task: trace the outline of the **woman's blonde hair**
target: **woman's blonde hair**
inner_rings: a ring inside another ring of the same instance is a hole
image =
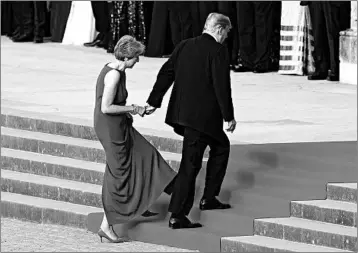
[[[124,36],[120,38],[116,45],[114,49],[114,55],[117,60],[122,60],[122,61],[126,58],[130,59],[143,54],[145,50],[145,45],[138,41],[133,37],[129,35],[124,35]]]

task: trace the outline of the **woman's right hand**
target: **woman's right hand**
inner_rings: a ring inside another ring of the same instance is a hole
[[[135,109],[131,112],[129,112],[133,115],[139,114],[142,118],[143,117],[145,113],[145,107],[139,106],[134,104],[132,105],[134,108]]]

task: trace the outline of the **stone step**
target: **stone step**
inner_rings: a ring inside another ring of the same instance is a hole
[[[354,251],[357,240],[357,228],[311,220],[293,217],[288,218],[278,218],[258,219],[254,221],[254,234],[264,236],[304,243],[341,249],[346,250]]]
[[[315,200],[311,201],[291,201],[291,215],[295,217],[314,220],[347,226],[353,226],[357,227],[356,221],[357,219],[357,204],[353,203],[331,200]]]
[[[1,126],[5,127],[25,130],[45,133],[92,140],[98,140],[93,127],[93,121],[91,120],[76,118],[71,118],[63,116],[27,111],[23,111],[13,108],[5,107],[1,109]],[[149,129],[139,128],[138,131],[153,145],[158,149],[163,151],[177,153],[181,153],[182,149],[182,137],[172,134],[178,138],[173,138],[171,134],[166,134],[161,131],[157,131],[154,129]],[[206,150],[205,155],[207,158],[208,154],[208,150]]]
[[[25,151],[2,148],[2,169],[15,171],[49,177],[48,176],[60,179],[71,180],[87,183],[93,183],[98,185],[102,185],[103,174],[104,168],[104,164],[48,155]],[[285,215],[289,215],[289,207],[290,199],[280,199],[273,197],[263,195],[262,191],[270,191],[270,189],[265,189],[261,191],[255,191],[255,189],[251,189],[243,191],[232,187],[233,183],[238,183],[233,179],[229,172],[226,176],[220,197],[223,201],[232,203],[240,208],[240,212],[250,213],[252,217],[258,218]],[[265,185],[273,187],[277,182],[282,182],[274,189],[282,190],[284,178],[279,177],[274,181],[267,179],[267,175],[260,177],[256,177],[256,182],[261,180]],[[195,200],[196,204],[200,199],[203,193],[205,170],[198,176],[196,191]],[[205,214],[204,216],[194,211],[191,215],[195,218],[201,217],[205,219]],[[266,206],[263,213],[261,206]],[[290,185],[290,191],[292,191],[292,184]],[[266,185],[272,181],[274,183]]]
[[[221,252],[352,252],[350,251],[342,250],[334,248],[327,247],[295,242],[269,237],[255,235],[255,236],[228,237],[221,238]]]
[[[98,141],[88,140],[76,138],[43,133],[9,128],[1,127],[2,134],[1,137],[1,147],[15,149],[57,156],[83,160],[100,163],[105,163],[105,153],[101,145]],[[161,152],[161,154],[164,158],[174,170],[178,170],[181,158],[181,154],[166,152]]]
[[[79,182],[55,178],[48,179],[49,177],[6,170],[2,170],[1,177],[1,191],[8,192],[42,198],[82,205],[98,207],[102,207],[101,191],[102,187],[98,185]],[[222,210],[201,212],[198,207],[198,203],[195,204],[190,215],[190,219],[198,220],[205,222],[206,226],[215,229],[223,229],[227,233],[234,235],[237,233],[240,235],[246,231],[241,232],[237,230],[238,226],[248,227],[252,226],[255,213],[242,206],[238,205],[229,210]],[[159,212],[166,217],[168,216],[167,208],[170,198],[164,193],[156,202],[151,209]]]
[[[327,186],[327,198],[329,199],[343,201],[349,202],[358,204],[357,203],[357,183],[329,183]]]
[[[5,192],[9,192],[47,199],[68,202],[75,204],[98,207],[102,207],[101,191],[102,187],[99,185],[79,182],[55,178],[50,178],[46,176],[17,172],[18,171],[1,170],[1,191]]]
[[[1,192],[1,216],[41,223],[57,224],[71,226],[88,229],[88,223],[91,216],[101,213],[102,209],[94,207],[80,205],[59,201],[6,192]],[[198,229],[191,229],[173,230],[168,228],[168,221],[140,218],[127,224],[115,225],[113,229],[121,236],[128,236],[131,240],[178,247],[196,250],[207,252],[212,251],[220,252],[220,243],[221,233],[228,234],[222,231],[213,232],[205,227]],[[97,233],[99,225],[92,231]]]
[[[102,211],[102,209],[94,207],[79,205],[71,203],[42,198],[7,192],[1,192],[1,216],[31,221],[41,223],[49,223],[83,228],[87,228],[87,220],[88,214]]]
[[[2,148],[2,168],[10,170],[60,178],[88,183],[93,183],[101,185],[103,176],[104,164],[63,157],[56,156],[14,149]],[[273,172],[269,173],[257,171],[252,173],[252,179],[256,185],[267,188],[269,188],[268,193],[272,187],[281,191],[283,187],[293,189],[296,187],[307,189],[318,186],[318,179],[302,180],[289,173]],[[227,192],[234,196],[236,191],[240,192],[248,186],[250,179],[244,175],[240,175],[231,166],[226,173],[223,185],[223,193]],[[203,188],[206,171],[204,168],[200,172],[198,178],[198,186]],[[236,202],[235,198],[228,199],[227,197],[223,196],[226,200]],[[323,186],[326,182],[321,180]]]
[[[1,148],[1,166],[2,170],[11,170],[26,173],[34,174],[42,176],[54,177],[63,179],[95,184],[102,185],[105,166],[103,163],[99,163],[80,160],[65,157],[61,157],[20,150]]]

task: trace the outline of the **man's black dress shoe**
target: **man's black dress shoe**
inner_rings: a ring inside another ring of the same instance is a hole
[[[330,70],[328,72],[327,80],[330,81],[339,81],[339,75],[335,73]]]
[[[147,211],[146,211],[141,215],[144,217],[152,217],[158,215],[158,213],[149,211],[148,209]]]
[[[44,41],[45,40],[41,37],[35,37],[34,39],[34,43],[43,43]]]
[[[318,72],[318,71],[313,73],[309,75],[308,76],[308,80],[325,80],[327,78],[327,74],[326,74],[322,72]]]
[[[94,41],[85,43],[84,44],[85,47],[94,47],[98,45],[101,41],[102,40],[96,39]]]
[[[171,217],[169,221],[169,228],[176,229],[194,228],[198,228],[202,227],[202,224],[198,223],[192,223],[188,218],[184,216],[185,217],[179,218],[175,218]]]
[[[230,204],[226,204],[222,203],[218,200],[215,198],[209,200],[207,199],[202,199],[199,206],[200,210],[206,210],[223,209],[227,209],[231,208],[231,206]]]
[[[268,70],[263,68],[254,68],[253,73],[264,73],[268,72]]]
[[[251,70],[251,69],[241,65],[234,65],[232,68],[233,71],[236,72],[250,72]]]
[[[102,35],[101,33],[97,35],[95,39],[91,42],[84,43],[84,46],[87,47],[93,47],[98,45],[102,40],[104,36],[103,37],[103,33]]]
[[[33,34],[29,33],[27,34],[23,34],[13,37],[12,40],[14,42],[29,42],[33,41]]]

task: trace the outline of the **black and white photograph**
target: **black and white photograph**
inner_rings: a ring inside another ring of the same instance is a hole
[[[357,181],[357,1],[1,1],[1,252],[357,252]]]

